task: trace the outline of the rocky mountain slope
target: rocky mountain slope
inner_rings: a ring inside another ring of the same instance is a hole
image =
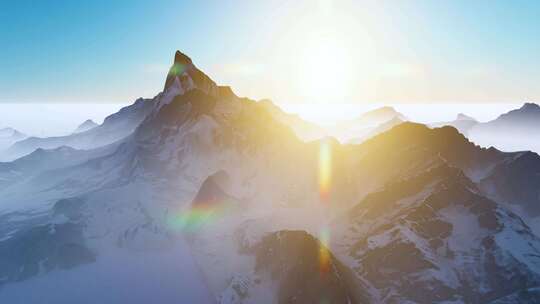
[[[426,303],[445,302],[486,303],[520,290],[539,286],[540,240],[517,216],[483,196],[473,183],[458,169],[442,165],[415,176],[389,184],[381,190],[371,194],[344,215],[345,220],[336,221],[336,230],[341,231],[342,237],[336,239],[336,251],[371,287],[375,302],[388,303],[401,303],[405,302]]]

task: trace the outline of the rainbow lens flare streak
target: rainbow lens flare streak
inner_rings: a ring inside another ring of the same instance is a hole
[[[329,141],[321,141],[320,145],[318,167],[319,193],[320,197],[322,201],[327,201],[330,191],[332,174],[332,156],[331,145]]]
[[[211,202],[198,203],[190,208],[173,215],[169,220],[169,224],[174,230],[178,230],[184,232],[195,232],[199,230],[204,226],[210,224],[223,217],[223,216],[232,206],[231,202],[227,201]]]
[[[319,237],[320,246],[319,247],[319,263],[320,273],[323,275],[327,273],[330,269],[330,254],[328,249],[330,237],[330,232],[328,228],[322,228]]]
[[[186,70],[186,66],[182,64],[178,63],[175,63],[171,68],[169,72],[169,75],[177,76],[180,75]]]

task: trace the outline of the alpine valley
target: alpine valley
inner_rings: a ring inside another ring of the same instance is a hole
[[[455,121],[429,126],[407,121],[406,117],[386,107],[344,124],[352,143],[340,143],[321,128],[282,111],[269,100],[257,101],[237,96],[230,87],[220,86],[195,66],[189,57],[177,50],[162,91],[152,99],[143,98],[107,117],[101,125],[88,121],[70,135],[44,138],[20,136],[1,152],[0,175],[0,303],[528,303],[540,303],[540,156],[533,152],[503,152],[491,147],[489,132],[508,134],[535,127],[537,105],[529,104],[486,124],[462,115]],[[520,116],[530,119],[520,126],[512,125]],[[482,147],[468,140],[482,135]]]

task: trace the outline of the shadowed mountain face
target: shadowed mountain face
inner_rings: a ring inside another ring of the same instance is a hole
[[[476,125],[469,130],[469,137],[474,141],[484,146],[493,146],[505,151],[518,151],[531,150],[536,152],[540,152],[540,136],[538,131],[540,127],[540,106],[533,103],[526,103],[520,108],[503,114],[493,121]]]
[[[362,294],[361,288],[353,279],[346,266],[337,261],[324,245],[310,235],[303,231],[278,231],[264,237],[252,250],[256,258],[255,272],[267,274],[273,279],[279,281],[278,291],[276,303],[365,303],[357,297]]]
[[[481,181],[480,185],[486,192],[491,194],[496,198],[510,204],[517,204],[522,214],[534,217],[540,215],[540,205],[539,201],[540,193],[537,186],[540,185],[540,163],[538,154],[531,152],[519,152],[500,163],[494,168],[492,173]]]
[[[178,51],[162,92],[150,100],[142,100],[109,117],[99,127],[61,139],[65,141],[94,138],[118,124],[130,126],[121,138],[103,147],[86,150],[62,147],[52,150],[41,149],[13,162],[0,164],[0,233],[0,252],[10,258],[0,264],[0,278],[6,277],[0,296],[23,283],[29,294],[39,294],[38,283],[67,274],[77,279],[99,271],[122,278],[138,277],[138,285],[154,295],[171,295],[159,303],[313,303],[483,303],[530,298],[540,283],[540,242],[536,236],[540,185],[540,157],[534,153],[507,153],[477,146],[452,127],[433,128],[406,122],[387,108],[368,116],[370,122],[388,118],[386,128],[360,144],[346,145],[329,138],[305,143],[269,105],[236,96],[230,88],[219,86],[195,67],[191,59]],[[117,302],[128,301],[124,279],[114,279],[106,290]],[[195,299],[182,297],[194,290],[201,291]],[[91,285],[82,285],[86,294],[92,294]],[[178,266],[175,275],[166,270]]]
[[[6,241],[0,243],[0,252],[3,258],[0,264],[0,289],[4,283],[24,280],[37,275],[43,272],[47,272],[57,269],[68,269],[83,264],[91,263],[95,261],[95,254],[84,245],[84,240],[82,237],[82,227],[78,225],[70,223],[63,224],[51,224],[40,226],[36,226],[19,232]]]
[[[194,208],[205,206],[212,207],[223,202],[231,201],[234,199],[227,194],[226,194],[219,185],[220,183],[225,182],[229,178],[225,172],[221,171],[210,176],[203,182],[197,194],[190,205]]]

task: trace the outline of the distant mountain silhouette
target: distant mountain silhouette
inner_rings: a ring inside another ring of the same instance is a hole
[[[526,103],[520,108],[501,115],[494,120],[484,123],[477,124],[469,130],[468,134],[471,139],[481,145],[486,146],[494,146],[505,151],[519,151],[530,150],[540,152],[540,106],[534,103]]]
[[[73,133],[79,133],[87,131],[93,128],[98,126],[98,124],[93,121],[94,120],[89,119],[85,121],[76,128]]]
[[[4,128],[0,129],[0,150],[6,149],[7,148],[16,142],[24,139],[28,136],[27,135],[20,132],[19,131],[12,128],[6,127],[8,128]]]
[[[153,103],[151,99],[147,99],[139,98],[131,105],[124,107],[117,112],[106,117],[102,124],[85,132],[76,133],[64,136],[46,137],[29,137],[23,140],[17,142],[0,154],[0,161],[12,160],[29,154],[39,148],[48,149],[54,149],[63,146],[68,146],[77,149],[92,149],[110,144],[131,134],[133,131],[147,115],[153,107]]]
[[[402,114],[397,111],[392,107],[386,106],[366,112],[362,114],[356,119],[344,121],[328,127],[331,133],[343,142],[353,142],[357,143],[370,137],[377,134],[377,128],[384,129],[384,123],[387,126],[392,125],[391,120],[395,123],[399,121],[407,121],[408,119]]]
[[[452,121],[435,123],[430,124],[431,127],[451,126],[455,128],[461,133],[465,135],[468,135],[469,130],[473,127],[479,123],[477,120],[471,117],[461,113],[458,113],[456,119]]]
[[[355,121],[360,121],[363,123],[368,123],[379,124],[383,122],[386,122],[394,118],[398,118],[402,120],[406,120],[405,116],[397,111],[393,107],[387,106],[375,109],[362,114],[359,118],[355,119]]]
[[[370,138],[387,131],[396,126],[406,121],[396,115],[395,117],[383,123],[370,130],[366,134],[361,137],[350,140],[349,143],[351,143],[356,144],[361,143]]]

